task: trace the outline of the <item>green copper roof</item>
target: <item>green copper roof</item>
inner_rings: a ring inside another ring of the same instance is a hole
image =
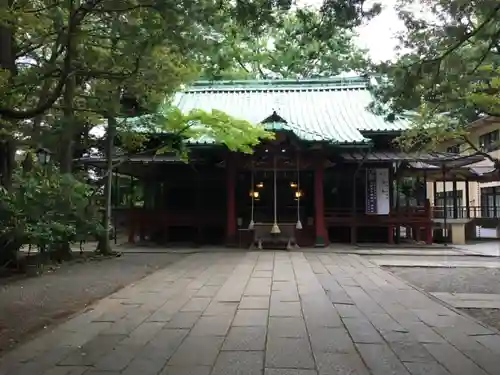
[[[367,88],[367,79],[355,77],[353,78],[337,78],[305,80],[218,81],[214,82],[200,81],[175,96],[173,104],[186,112],[193,109],[201,109],[207,111],[215,109],[223,111],[232,116],[255,123],[261,123],[275,112],[286,122],[263,124],[270,130],[291,130],[300,138],[307,141],[326,141],[334,143],[363,143],[369,141],[361,132],[389,132],[404,130],[409,124],[402,120],[387,122],[383,117],[375,115],[366,108],[373,99]],[[211,140],[199,140],[203,142],[209,143]]]

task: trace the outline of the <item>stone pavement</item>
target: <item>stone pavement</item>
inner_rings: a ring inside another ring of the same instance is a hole
[[[456,248],[470,254],[476,254],[495,257],[500,257],[500,241],[495,240],[493,241],[488,241],[471,244],[461,245],[456,245]]]
[[[398,267],[427,267],[450,268],[500,268],[500,259],[495,257],[491,257],[468,255],[457,256],[437,255],[428,255],[424,253],[418,255],[368,255],[364,257],[379,266]]]
[[[444,301],[448,304],[456,308],[469,308],[496,309],[500,309],[500,294],[478,293],[459,293],[437,292],[433,292],[432,295],[437,298]]]
[[[5,356],[0,362],[0,374],[9,375],[267,375],[497,375],[500,367],[500,335],[474,321],[455,312],[357,255],[346,254],[287,252],[196,253],[97,303],[94,307]]]

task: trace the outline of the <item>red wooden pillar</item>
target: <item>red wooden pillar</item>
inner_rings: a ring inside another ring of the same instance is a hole
[[[237,220],[236,215],[236,204],[235,200],[236,180],[236,166],[234,158],[234,155],[229,155],[226,159],[226,176],[227,198],[227,208],[226,231],[226,245],[236,245]]]
[[[131,244],[135,243],[135,219],[134,219],[132,210],[129,210],[128,215],[128,243],[132,243]]]
[[[314,182],[315,210],[315,247],[323,247],[328,245],[329,240],[327,231],[325,226],[324,209],[324,169],[323,160],[320,159],[316,161],[316,163]]]
[[[426,215],[427,218],[429,219],[427,224],[425,228],[426,236],[425,234],[426,240],[425,238],[426,244],[431,245],[433,242],[433,220],[432,222],[433,217],[432,208],[430,204],[430,201],[427,199],[425,203]]]
[[[418,226],[414,226],[412,227],[412,231],[414,235],[414,238],[417,243],[421,241],[421,228],[419,224]]]
[[[393,225],[389,225],[388,228],[388,243],[390,244],[394,244],[394,227]]]

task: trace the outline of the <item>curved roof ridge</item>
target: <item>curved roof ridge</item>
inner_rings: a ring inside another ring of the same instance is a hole
[[[335,76],[336,77],[307,79],[274,79],[252,80],[231,80],[209,81],[197,81],[185,88],[184,92],[209,91],[248,91],[271,90],[289,90],[287,89],[302,90],[328,88],[337,88],[341,89],[352,88],[367,88],[369,82],[369,78],[358,76],[349,77]]]

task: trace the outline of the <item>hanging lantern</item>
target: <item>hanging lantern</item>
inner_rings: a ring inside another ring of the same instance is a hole
[[[264,183],[262,182],[260,182],[255,186],[260,189],[264,187]]]
[[[302,197],[303,195],[302,191],[298,190],[296,191],[295,192],[295,197],[298,199]]]
[[[290,187],[293,188],[297,188],[297,183],[293,182],[290,182]]]
[[[249,196],[255,199],[258,199],[260,195],[259,191],[250,191]]]

